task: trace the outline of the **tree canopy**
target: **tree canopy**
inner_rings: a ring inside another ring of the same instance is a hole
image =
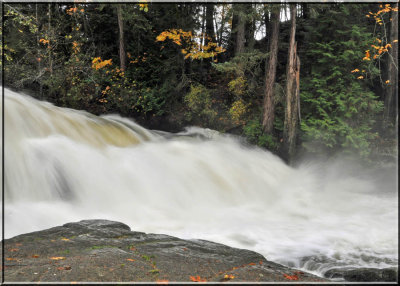
[[[326,154],[342,151],[370,160],[397,157],[398,39],[398,3],[340,4],[292,4],[292,17],[289,12],[289,4],[165,3],[153,3],[141,2],[120,4],[102,3],[53,3],[3,4],[4,20],[3,66],[5,85],[18,90],[30,90],[36,97],[53,102],[57,105],[86,110],[95,114],[117,113],[134,119],[146,127],[171,131],[177,131],[187,125],[195,125],[245,136],[249,142],[270,150],[289,160],[285,145],[288,140],[294,140],[295,155],[305,151]],[[289,68],[292,51],[299,61],[299,68],[294,79],[289,78]],[[288,109],[289,86],[299,86],[293,90],[292,107]],[[289,113],[296,121],[292,127],[285,122]],[[292,138],[287,139],[288,129],[293,127]]]

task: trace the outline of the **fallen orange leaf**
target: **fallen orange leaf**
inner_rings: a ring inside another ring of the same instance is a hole
[[[13,252],[15,252],[19,250],[20,249],[14,248],[13,248],[8,251]]]
[[[205,282],[208,280],[204,279],[203,279],[199,276],[193,277],[195,276],[190,276],[190,280],[194,282]]]
[[[127,258],[129,259],[125,259],[128,261],[135,261],[135,259]]]
[[[34,258],[38,258],[40,256],[36,254],[35,254],[31,256]]]
[[[227,280],[234,279],[235,277],[235,276],[230,274],[226,274],[225,276],[224,274],[224,279]]]
[[[14,261],[18,259],[14,258],[6,258],[6,260],[10,261]]]
[[[296,275],[292,275],[292,276],[285,274],[283,274],[284,277],[289,280],[298,280],[298,276]]]
[[[256,263],[250,263],[247,265],[256,265]]]
[[[61,240],[66,241],[70,241],[70,239],[66,238],[61,238]]]
[[[66,258],[64,257],[50,257],[50,259],[55,260],[63,260]]]

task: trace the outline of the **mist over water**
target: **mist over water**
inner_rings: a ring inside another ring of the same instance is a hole
[[[97,117],[84,112],[57,107],[5,89],[5,233],[7,238],[23,233],[40,230],[70,222],[91,218],[116,220],[127,224],[135,231],[162,233],[185,238],[201,238],[259,252],[269,260],[321,274],[332,267],[384,267],[398,265],[398,217],[397,168],[370,171],[341,160],[324,162],[306,161],[295,168],[289,167],[278,157],[267,151],[243,145],[238,138],[221,135],[214,131],[192,127],[181,133],[173,134],[146,130],[133,122],[116,115]]]

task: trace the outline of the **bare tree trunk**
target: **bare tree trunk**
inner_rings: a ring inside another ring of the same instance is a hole
[[[51,5],[49,2],[48,7],[48,28],[49,44],[49,71],[52,76],[53,72],[53,63],[52,54],[51,45],[53,44],[53,40],[51,26]]]
[[[205,45],[205,32],[206,16],[206,7],[204,4],[203,9],[202,18],[201,35],[201,49],[203,52],[203,45]]]
[[[38,5],[36,2],[35,9],[35,15],[37,26],[38,28],[36,33],[37,43],[37,63],[38,61],[37,69],[38,77],[37,75],[39,86],[39,98],[42,99],[43,93],[43,88],[40,77],[41,71],[41,62],[42,58],[40,52],[40,44],[39,39],[40,41],[39,32],[39,26],[40,24],[38,16]]]
[[[393,41],[398,39],[398,12],[393,12],[392,10],[391,15],[392,19],[391,23],[390,32],[390,43],[393,45],[389,52],[387,76],[389,81],[387,85],[385,94],[384,111],[384,124],[391,122],[397,124],[398,118],[398,111],[397,107],[398,101],[398,42],[394,43]],[[393,4],[393,8],[398,8],[398,3]]]
[[[120,67],[121,71],[125,71],[126,69],[126,53],[124,41],[124,29],[122,13],[122,4],[117,4],[117,13],[119,32],[119,51],[120,63]]]
[[[291,24],[290,38],[288,56],[286,91],[286,103],[284,127],[284,146],[285,156],[287,156],[288,162],[292,162],[295,153],[297,129],[299,116],[298,114],[299,108],[299,87],[300,61],[297,52],[297,43],[295,42],[296,22],[296,4],[290,4]]]
[[[264,6],[264,15],[265,33],[265,42],[268,47],[270,44],[270,39],[271,35],[270,33],[272,30],[271,24],[270,20],[271,21],[269,13],[268,5],[267,4],[263,4]]]
[[[278,47],[279,29],[280,13],[280,9],[276,9],[278,10],[273,11],[271,17],[271,28],[272,26],[270,45],[269,50],[270,54],[269,57],[268,66],[266,70],[266,76],[264,93],[263,112],[263,119],[262,123],[264,132],[267,133],[272,133],[273,129],[274,115],[275,110],[274,97],[274,88],[276,73],[277,61]]]
[[[235,55],[235,50],[237,34],[237,28],[239,19],[238,12],[238,4],[229,4],[232,5],[231,11],[232,9],[231,27],[231,31],[228,44],[227,52],[228,58],[233,58]]]
[[[215,42],[215,35],[213,17],[214,19],[214,4],[206,4],[206,38],[205,45],[207,45],[210,41]]]
[[[246,19],[245,21],[246,16],[243,12],[243,9],[240,9],[242,8],[243,4],[233,4],[236,5],[240,5],[242,7],[240,8],[238,9],[238,22],[236,38],[234,54],[237,55],[243,52],[244,52],[245,40],[245,29]]]
[[[221,20],[221,25],[219,31],[218,41],[218,45],[221,46],[222,44],[223,29],[224,29],[226,13],[225,5],[222,5]]]

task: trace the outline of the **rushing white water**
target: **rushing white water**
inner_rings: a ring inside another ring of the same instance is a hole
[[[147,130],[128,120],[115,115],[111,116],[97,117],[84,112],[60,108],[5,89],[5,232],[7,237],[83,219],[98,218],[117,220],[128,224],[133,230],[174,235],[183,238],[203,238],[232,246],[250,249],[262,253],[267,259],[321,274],[333,267],[356,266],[383,267],[397,265],[398,204],[396,170],[383,182],[375,176],[380,172],[356,169],[339,161],[319,163],[310,161],[292,169],[276,156],[264,150],[244,146],[238,139],[200,128],[190,128],[185,132],[175,135]]]

